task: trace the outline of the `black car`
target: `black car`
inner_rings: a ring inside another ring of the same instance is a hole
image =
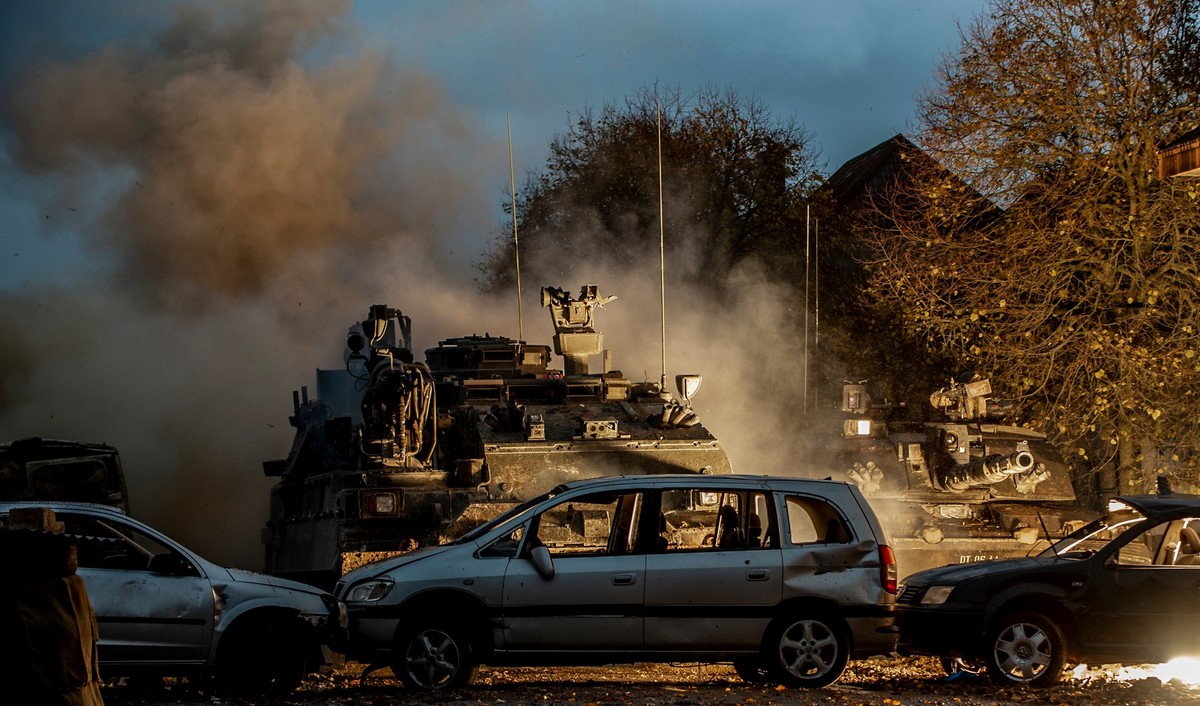
[[[1200,654],[1200,495],[1173,494],[1124,496],[1111,500],[1105,515],[1063,538],[1035,557],[949,566],[921,571],[908,577],[898,600],[902,624],[899,651],[904,654],[941,656],[946,664],[981,666],[999,683],[1047,686],[1059,680],[1068,662],[1117,663],[1159,663],[1178,656]]]

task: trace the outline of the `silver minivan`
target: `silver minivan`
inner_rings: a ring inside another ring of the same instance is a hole
[[[874,513],[856,486],[844,482],[749,475],[659,475],[611,477],[567,483],[523,504],[453,541],[368,565],[345,575],[335,591],[350,615],[348,656],[375,665],[388,665],[410,688],[439,689],[471,684],[480,665],[584,665],[676,661],[731,662],[743,679],[817,688],[838,680],[849,659],[892,653],[897,639],[894,611],[897,572],[894,556]]]

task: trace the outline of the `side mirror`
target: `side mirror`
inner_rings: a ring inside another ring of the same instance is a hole
[[[548,548],[543,545],[540,545],[533,548],[530,553],[530,559],[540,576],[547,581],[553,578],[555,571],[552,559],[549,552]]]

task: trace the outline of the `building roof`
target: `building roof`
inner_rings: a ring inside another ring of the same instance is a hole
[[[1200,177],[1200,126],[1181,136],[1158,150],[1159,162],[1159,174],[1161,178],[1177,176]]]
[[[831,175],[825,185],[830,191],[839,207],[855,200],[865,192],[882,184],[884,180],[894,175],[905,155],[920,153],[919,149],[909,140],[900,133],[876,146],[850,159]]]

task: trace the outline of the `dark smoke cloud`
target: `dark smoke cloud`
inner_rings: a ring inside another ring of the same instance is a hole
[[[39,436],[110,442],[122,451],[135,512],[218,560],[259,568],[262,558],[258,537],[268,503],[261,461],[283,455],[290,444],[290,391],[311,382],[313,368],[339,366],[346,326],[377,302],[420,307],[414,316],[429,333],[471,314],[474,292],[458,242],[473,237],[481,243],[493,219],[478,218],[494,191],[478,175],[504,172],[503,146],[484,146],[469,118],[456,112],[430,77],[354,48],[342,15],[347,3],[289,1],[184,7],[173,25],[149,47],[111,46],[91,55],[30,66],[5,87],[3,108],[13,162],[26,173],[58,188],[45,205],[48,220],[78,219],[84,245],[103,266],[50,283],[0,295],[0,322],[7,336],[0,358],[0,438]],[[435,294],[413,297],[417,285]]]
[[[57,188],[44,207],[59,219],[71,204],[101,204],[76,215],[88,251],[102,265],[70,279],[0,294],[0,323],[7,336],[0,354],[0,439],[38,436],[109,442],[122,450],[135,513],[216,560],[260,568],[259,531],[265,521],[270,481],[261,474],[261,461],[285,455],[290,443],[291,390],[313,383],[315,367],[339,367],[346,328],[376,302],[400,307],[412,317],[419,351],[446,337],[477,333],[517,336],[516,296],[487,300],[475,293],[469,267],[500,219],[496,195],[507,182],[506,147],[483,138],[483,131],[451,104],[431,77],[380,55],[357,50],[341,3],[280,1],[185,8],[167,31],[146,46],[110,46],[89,56],[32,65],[5,87],[4,117],[15,162],[25,173]],[[674,282],[668,285],[668,374],[700,372],[706,380],[695,406],[728,448],[739,471],[794,471],[794,400],[775,393],[797,386],[799,343],[788,324],[801,310],[751,268],[740,273],[730,300],[715,302]],[[524,297],[525,339],[549,343],[549,316],[537,306],[539,285],[577,289],[592,282],[621,297],[598,317],[618,367],[633,379],[660,378],[657,252],[649,253],[642,269],[606,266],[601,232],[595,250],[577,258],[532,263]]]
[[[451,160],[438,152],[470,149],[470,127],[446,105],[438,86],[420,72],[402,70],[372,53],[341,54],[315,67],[303,52],[346,31],[340,21],[347,2],[278,2],[241,5],[238,14],[216,15],[196,7],[187,7],[158,43],[159,54],[115,46],[76,61],[38,66],[17,78],[5,101],[6,120],[16,135],[18,165],[36,174],[74,175],[100,163],[109,179],[124,173],[127,186],[98,225],[93,241],[115,256],[121,271],[118,281],[158,305],[186,309],[259,295],[297,258],[316,255],[329,260],[328,277],[337,281],[351,274],[340,270],[339,255],[358,252],[427,224],[431,187],[462,189],[462,179],[443,173]]]

